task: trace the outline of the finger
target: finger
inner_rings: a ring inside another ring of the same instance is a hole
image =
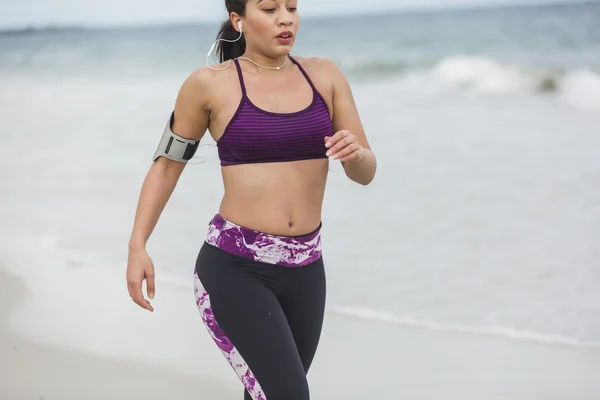
[[[333,143],[329,142],[331,140],[332,136],[326,136],[324,137],[325,141],[326,153],[327,157],[329,157],[329,154],[327,150],[328,147]]]
[[[349,161],[358,160],[360,156],[360,148],[357,149],[346,156],[341,158],[340,160],[341,162],[345,162]]]
[[[338,159],[342,160],[347,157],[356,152],[360,149],[360,146],[356,143],[352,143],[341,150],[335,154],[333,155],[334,159]]]
[[[150,271],[146,276],[146,281],[148,297],[151,299],[154,299],[155,293],[155,276],[154,271]]]
[[[144,298],[142,290],[142,281],[135,281],[131,283],[130,295],[133,301],[141,307],[150,311],[153,311],[151,304]]]
[[[153,308],[149,301],[144,298],[142,294],[140,294],[133,298],[133,300],[134,302],[141,307],[147,310],[152,311],[153,311]]]
[[[325,136],[324,139],[328,148],[330,146],[335,142],[342,136],[338,135],[336,136],[335,132],[334,135],[330,136]]]
[[[127,284],[129,296],[133,299],[136,295],[136,289],[137,285],[135,281],[131,280],[127,282]]]
[[[335,156],[345,148],[350,145],[354,143],[355,143],[355,139],[351,134],[340,139],[336,144],[331,147],[327,153],[328,156]]]
[[[330,138],[326,142],[326,147],[331,147],[346,135],[350,132],[342,130],[337,132]]]

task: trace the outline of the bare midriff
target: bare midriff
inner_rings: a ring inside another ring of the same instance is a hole
[[[257,231],[276,235],[291,236],[298,236],[312,232],[318,227],[321,221],[321,215],[328,170],[328,159],[317,159],[278,163],[243,164],[223,167],[222,172],[225,192],[218,213],[224,218],[234,223]]]

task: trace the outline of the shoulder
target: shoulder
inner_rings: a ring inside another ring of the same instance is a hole
[[[223,87],[223,83],[231,78],[233,74],[236,74],[235,67],[232,62],[226,62],[213,66],[213,68],[222,69],[217,71],[207,67],[198,68],[190,73],[185,79],[180,88],[180,96],[197,103],[208,103],[213,95],[218,92],[219,88]]]
[[[327,79],[333,82],[346,79],[343,72],[339,66],[330,59],[321,57],[294,57],[308,73],[313,72],[317,76]]]
[[[227,60],[226,62],[212,66],[213,67],[220,70],[214,70],[206,66],[204,67],[198,68],[190,73],[185,80],[183,84],[186,88],[209,90],[220,86],[219,83],[224,79],[226,80],[230,78],[233,73],[236,73],[233,62],[229,63]]]
[[[349,82],[342,70],[338,65],[328,58],[314,57],[294,57],[302,66],[317,85],[327,89],[331,96],[332,102],[336,97],[336,93],[339,97],[340,94],[345,95],[351,91]]]

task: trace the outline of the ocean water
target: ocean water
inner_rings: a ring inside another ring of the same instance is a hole
[[[429,12],[334,19],[304,19],[294,55],[330,57],[347,73],[366,131],[379,162],[378,176],[370,186],[364,188],[347,180],[340,165],[332,162],[324,208],[324,250],[329,288],[327,312],[365,320],[566,345],[600,347],[600,22],[600,2],[583,5]],[[79,345],[93,351],[131,347],[118,328],[132,312],[124,281],[128,241],[141,184],[181,83],[191,71],[203,65],[218,24],[54,31],[0,35],[0,118],[2,122],[0,170],[0,266],[24,278],[30,288],[25,303],[12,317],[13,327],[33,339]],[[193,307],[191,272],[210,218],[217,211],[222,192],[220,169],[214,141],[207,134],[193,161],[185,171],[147,247],[157,270],[157,310],[170,292],[189,291],[189,304],[174,307]]]

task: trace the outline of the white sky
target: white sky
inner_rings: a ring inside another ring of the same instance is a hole
[[[20,27],[25,25],[68,24],[118,25],[157,22],[212,20],[221,20],[226,18],[223,0],[0,0],[0,28]],[[558,0],[298,0],[298,7],[302,16],[331,15],[361,12],[371,12],[412,8],[442,8],[466,5],[482,6],[527,3],[550,3]],[[565,3],[574,3],[581,0],[561,0]]]

